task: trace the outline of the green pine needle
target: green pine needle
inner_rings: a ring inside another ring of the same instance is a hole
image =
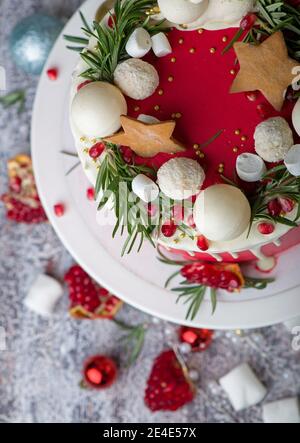
[[[24,110],[25,100],[26,94],[24,89],[20,89],[9,93],[3,96],[0,96],[0,104],[1,104],[6,108],[10,107],[16,104],[19,104],[18,112],[20,113]]]

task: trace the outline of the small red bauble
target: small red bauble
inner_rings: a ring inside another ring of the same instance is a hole
[[[93,187],[89,187],[91,188],[88,188],[86,193],[87,197],[88,200],[93,201],[95,200],[95,189]]]
[[[103,152],[105,148],[105,145],[103,143],[99,142],[92,146],[89,150],[89,156],[94,159],[97,159]]]
[[[214,332],[212,330],[195,328],[183,326],[179,330],[179,338],[181,342],[190,344],[193,352],[202,351],[206,350],[212,342]]]
[[[50,80],[53,81],[57,80],[58,76],[58,72],[57,68],[52,68],[47,70],[47,75]]]
[[[275,229],[275,227],[273,223],[267,222],[263,222],[258,225],[257,228],[260,233],[264,235],[269,235],[273,233]]]
[[[273,201],[268,202],[267,208],[268,212],[272,217],[276,217],[280,215],[282,210],[282,206],[281,205],[277,199],[271,200]]]
[[[96,389],[105,389],[110,387],[115,381],[117,377],[117,368],[115,363],[112,359],[102,355],[97,355],[91,357],[85,362],[83,372],[84,381],[87,386]]]
[[[200,235],[197,240],[197,247],[202,251],[207,251],[209,248],[209,243],[207,239],[202,235]]]
[[[162,234],[166,237],[168,238],[173,236],[175,233],[177,229],[177,227],[174,221],[169,221],[162,225],[161,230]]]
[[[60,203],[59,203],[55,205],[54,208],[55,215],[58,217],[62,217],[65,213],[65,208],[64,204]]]
[[[240,24],[240,28],[245,31],[248,31],[254,26],[257,19],[257,17],[255,14],[251,13],[252,14],[248,14],[241,20]]]

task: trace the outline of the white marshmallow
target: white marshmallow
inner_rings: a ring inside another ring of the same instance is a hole
[[[141,58],[145,56],[150,50],[152,46],[151,36],[146,29],[140,27],[140,28],[135,29],[128,39],[126,46],[126,51],[131,57],[136,58]]]
[[[140,114],[137,119],[138,120],[144,123],[149,124],[153,124],[158,123],[161,121],[155,117],[148,115],[144,114]]]
[[[299,402],[297,398],[288,398],[263,405],[263,419],[264,423],[300,423],[300,417]]]
[[[296,177],[300,176],[300,144],[299,144],[292,146],[285,157],[284,161],[285,165],[290,173],[291,174]]]
[[[172,48],[167,37],[165,33],[161,32],[151,37],[152,43],[152,47],[154,54],[158,57],[163,57],[171,53],[172,53]]]
[[[157,198],[159,193],[159,189],[155,182],[145,175],[143,174],[139,174],[133,179],[132,184],[132,189],[135,194],[142,200],[147,203],[153,201]]]
[[[24,301],[25,306],[34,312],[42,316],[47,317],[51,316],[54,310],[55,306],[59,299],[63,294],[63,289],[61,285],[58,281],[47,275],[41,274],[36,280],[30,289],[28,294]]]
[[[233,407],[236,411],[240,411],[261,402],[267,393],[267,390],[257,378],[248,364],[242,364],[234,369],[218,381],[227,394]]]
[[[262,158],[257,155],[250,153],[245,153],[237,156],[236,166],[236,170],[238,175],[240,179],[246,182],[256,182],[260,180],[266,172],[266,166]]]

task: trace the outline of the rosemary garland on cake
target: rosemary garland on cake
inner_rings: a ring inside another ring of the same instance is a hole
[[[83,24],[82,30],[88,38],[77,37],[68,35],[63,36],[67,41],[73,43],[80,45],[78,46],[68,46],[69,49],[79,51],[82,59],[86,62],[89,68],[82,73],[81,77],[94,81],[104,80],[113,83],[113,75],[115,70],[119,63],[130,58],[125,49],[128,39],[135,29],[141,27],[147,30],[151,36],[163,31],[166,33],[167,29],[164,25],[165,20],[153,22],[149,13],[157,4],[156,0],[117,0],[114,7],[113,12],[108,12],[113,26],[107,26],[94,20],[92,27],[90,27],[82,13],[80,13]],[[95,39],[95,45],[93,50],[86,49],[91,37]]]

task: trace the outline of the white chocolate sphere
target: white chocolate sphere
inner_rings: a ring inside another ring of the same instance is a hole
[[[258,155],[264,160],[268,162],[278,162],[283,160],[289,150],[294,144],[292,131],[284,118],[280,117],[274,117],[264,121],[257,126],[254,133],[255,145],[255,149]]]
[[[199,194],[194,206],[193,215],[195,223],[199,231],[208,239],[212,241],[227,241],[232,240],[240,236],[246,230],[249,225],[251,214],[251,210],[250,205],[245,195],[237,188],[233,186],[225,184],[216,184],[208,188]]]
[[[158,4],[161,12],[166,19],[173,23],[178,24],[186,24],[191,23],[197,20],[205,10],[209,0],[205,0],[200,3],[193,3],[188,0],[158,0]]]
[[[157,70],[151,64],[139,59],[133,58],[120,63],[117,67],[114,73],[114,82],[125,95],[136,100],[142,100],[151,96],[157,88],[159,84],[159,76]]]
[[[174,158],[162,165],[162,167],[158,170],[157,177],[157,182],[162,192],[168,197],[175,200],[181,200],[186,199],[196,194],[200,190],[205,178],[205,174],[202,168],[195,160],[187,158]]]
[[[124,97],[118,88],[106,82],[93,82],[80,89],[74,98],[71,107],[71,115],[72,121],[78,130],[83,136],[94,137],[104,137],[112,135],[119,130],[121,126],[120,117],[122,115],[127,114],[127,104]]]

